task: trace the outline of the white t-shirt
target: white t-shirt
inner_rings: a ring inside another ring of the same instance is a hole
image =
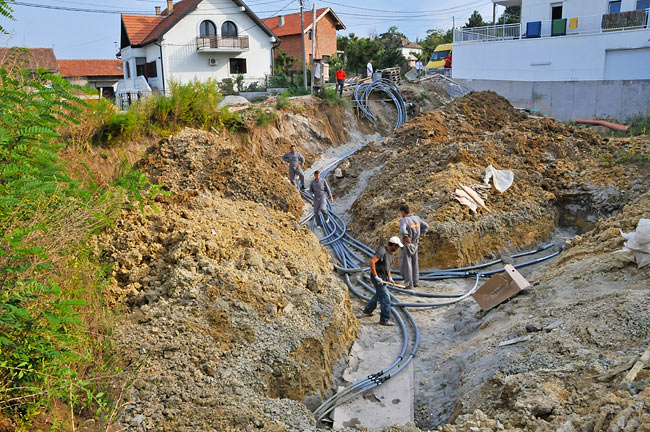
[[[367,73],[369,77],[372,75],[373,71],[373,67],[372,63],[369,62],[367,65]]]

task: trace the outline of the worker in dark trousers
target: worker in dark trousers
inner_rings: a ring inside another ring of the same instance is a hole
[[[408,204],[402,204],[399,210],[402,218],[400,224],[400,238],[405,245],[401,252],[400,259],[400,269],[407,289],[411,289],[418,286],[419,278],[418,247],[420,236],[428,231],[429,227],[420,217],[410,214],[410,210]]]
[[[404,245],[398,237],[391,237],[388,242],[388,246],[381,246],[375,253],[369,263],[373,284],[375,289],[375,293],[364,309],[364,314],[371,315],[379,302],[380,306],[380,318],[379,325],[392,326],[394,325],[389,321],[391,312],[391,300],[387,289],[385,285],[385,280],[394,284],[391,273],[391,268],[394,260],[393,253]]]
[[[298,175],[300,180],[300,187],[305,191],[305,185],[304,174],[301,167],[305,164],[305,159],[301,153],[297,151],[295,145],[291,145],[289,152],[285,153],[282,157],[283,161],[289,164],[289,178],[290,182],[298,187],[298,186],[295,182],[295,176]]]
[[[336,82],[336,88],[338,92],[339,90],[339,94],[342,98],[343,89],[345,84],[345,80],[347,76],[346,72],[344,71],[342,67],[340,67],[336,70],[335,74]]]
[[[322,213],[326,223],[329,223],[329,217],[327,211],[327,199],[329,198],[331,202],[334,202],[332,193],[328,183],[324,178],[321,178],[320,171],[314,171],[314,178],[309,189],[313,199],[313,207],[314,217],[318,225],[322,226],[319,215]]]

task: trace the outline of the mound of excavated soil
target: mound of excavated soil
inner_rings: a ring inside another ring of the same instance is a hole
[[[156,198],[160,213],[149,212],[146,218],[137,210],[126,212],[116,226],[103,237],[106,261],[114,262],[115,285],[110,290],[116,300],[123,300],[130,309],[129,319],[115,331],[126,357],[142,364],[135,382],[129,389],[121,422],[149,431],[175,431],[308,430],[315,421],[305,406],[297,401],[331,387],[331,369],[354,340],[357,323],[351,311],[346,287],[333,275],[327,253],[310,231],[299,226],[294,213],[299,203],[298,194],[277,173],[267,169],[263,158],[254,161],[246,147],[236,148],[223,139],[199,131],[187,130],[154,146],[139,167],[154,181],[164,183],[173,194]]]
[[[462,382],[470,382],[486,370],[492,371],[492,377],[479,386],[461,383],[457,405],[462,415],[440,429],[445,432],[458,432],[470,430],[557,431],[642,431],[650,429],[650,370],[642,370],[630,384],[621,383],[627,372],[650,343],[650,268],[637,269],[635,264],[620,261],[613,252],[621,248],[624,241],[618,230],[633,231],[640,218],[650,217],[650,192],[646,192],[627,205],[619,215],[597,223],[595,230],[575,238],[564,254],[530,277],[534,285],[517,297],[485,314],[477,314],[474,334],[458,335],[459,344],[444,354],[450,364],[463,359],[467,367],[463,372]],[[528,335],[531,340],[500,348],[499,342]]]
[[[589,229],[598,218],[610,215],[617,210],[633,195],[629,189],[639,189],[641,175],[634,164],[613,164],[616,145],[594,134],[544,119],[527,119],[503,98],[492,92],[479,92],[457,99],[442,109],[419,116],[394,133],[384,142],[368,147],[351,159],[350,171],[382,166],[370,180],[364,191],[352,206],[351,230],[365,241],[375,244],[397,233],[399,221],[397,211],[401,202],[407,203],[431,225],[431,232],[423,238],[419,256],[423,266],[453,266],[471,263],[503,247],[515,248],[548,238],[560,223],[571,222],[581,231]],[[475,214],[454,199],[454,193],[461,183],[469,186],[482,182],[486,166],[491,164],[498,169],[511,169],[515,174],[514,185],[502,194],[491,188],[486,203],[491,212],[481,209]],[[344,185],[348,189],[354,187],[354,181]]]
[[[277,174],[268,161],[251,151],[247,151],[227,138],[220,138],[213,134],[199,130],[185,129],[175,136],[161,141],[149,148],[144,158],[136,166],[147,173],[153,183],[164,183],[169,191],[177,197],[194,198],[203,191],[211,191],[217,195],[236,200],[247,200],[256,202],[265,206],[297,215],[302,211],[303,203],[299,196],[293,192],[295,188],[282,176]]]

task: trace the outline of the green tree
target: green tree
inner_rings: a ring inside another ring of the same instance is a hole
[[[521,6],[510,6],[505,8],[505,12],[501,15],[497,21],[497,24],[512,24],[520,22],[521,14]]]
[[[337,49],[344,52],[344,67],[349,74],[365,74],[366,65],[369,59],[377,60],[381,49],[380,45],[377,41],[358,37],[353,33],[351,33],[347,36],[341,36],[337,38]]]
[[[401,50],[402,42],[406,37],[403,33],[399,32],[396,26],[391,26],[387,32],[380,34],[379,39],[381,49],[375,60],[375,68],[397,67],[395,66],[405,67],[407,62]]]
[[[423,41],[417,42],[424,47],[423,56],[424,59],[429,59],[431,55],[437,46],[441,44],[453,43],[453,29],[446,30],[448,31],[437,29],[431,29],[427,31],[427,35]]]
[[[8,0],[4,0],[0,0],[0,16],[10,19],[13,19],[12,12],[13,12],[11,8],[10,8],[8,4]],[[0,34],[7,34],[2,25],[0,25]]]
[[[489,25],[489,23],[485,22],[482,17],[480,13],[476,10],[474,10],[468,21],[464,26],[465,28],[469,28],[478,27]]]
[[[290,70],[295,66],[298,60],[294,57],[288,54],[280,49],[278,49],[278,52],[275,58],[274,67],[274,73],[277,75],[288,75]]]

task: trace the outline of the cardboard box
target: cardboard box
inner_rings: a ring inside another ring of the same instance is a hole
[[[502,303],[517,294],[522,290],[528,288],[531,284],[511,265],[506,265],[503,273],[494,275],[475,292],[472,296],[483,310],[487,311]]]

